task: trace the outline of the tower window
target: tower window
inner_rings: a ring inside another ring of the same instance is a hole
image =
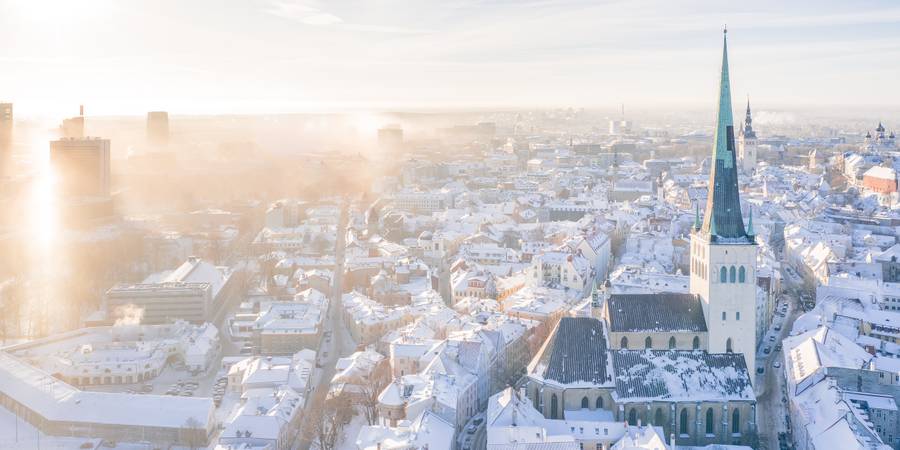
[[[723,266],[720,270],[720,282],[722,283],[726,283],[727,281],[727,268]]]
[[[679,433],[682,435],[688,435],[688,416],[687,409],[683,408],[681,411],[679,421]]]
[[[712,408],[708,408],[706,414],[706,435],[714,435],[714,414]]]
[[[726,321],[727,319],[727,314],[724,310],[722,313],[722,321]]]
[[[740,312],[738,312],[740,311],[736,312],[735,316],[735,320],[739,321],[740,319]]]
[[[731,283],[735,283],[736,281],[736,270],[735,266],[731,266],[730,269],[729,279]]]
[[[676,340],[674,336],[671,336],[669,340],[669,349],[675,349],[676,345]]]
[[[623,349],[628,349],[628,341],[627,337],[623,336],[621,339],[620,343],[620,347]]]
[[[645,348],[648,349],[652,348],[652,340],[650,336],[649,336],[645,338]]]
[[[741,283],[745,283],[746,281],[746,271],[744,266],[740,266],[738,273],[739,282]]]
[[[694,350],[698,350],[700,346],[700,341],[698,336],[696,336],[693,338],[692,345],[692,349]]]
[[[589,401],[587,397],[585,396],[584,396],[581,401],[581,408],[584,409],[588,409],[589,407]]]
[[[732,345],[732,339],[730,338],[728,338],[726,342],[726,351],[727,353],[731,353],[733,352]]]

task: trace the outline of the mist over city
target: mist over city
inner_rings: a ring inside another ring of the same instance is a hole
[[[895,133],[900,125],[900,6],[888,1],[710,2],[535,0],[512,1],[284,0],[212,1],[0,0],[0,191],[0,449],[339,450],[900,450],[900,144]]]

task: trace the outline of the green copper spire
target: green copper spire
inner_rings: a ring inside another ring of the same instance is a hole
[[[720,81],[716,127],[713,146],[707,204],[702,229],[713,240],[719,238],[734,239],[747,238],[740,207],[733,121],[728,63],[727,42],[727,30],[725,30]]]

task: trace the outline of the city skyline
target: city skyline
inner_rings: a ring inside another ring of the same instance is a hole
[[[139,115],[149,110],[166,109],[178,114],[277,113],[379,109],[501,108],[560,107],[612,108],[621,103],[639,108],[709,107],[709,85],[714,81],[716,49],[710,38],[727,23],[738,49],[732,57],[735,98],[751,95],[757,103],[775,108],[848,105],[877,107],[898,104],[897,94],[884,89],[900,71],[899,8],[884,0],[850,4],[835,1],[720,5],[709,2],[670,3],[653,1],[592,3],[579,1],[383,3],[260,0],[222,5],[205,1],[120,4],[103,0],[76,5],[60,1],[0,2],[0,39],[13,44],[0,60],[0,98],[17,104],[17,117],[65,114],[75,104],[87,103],[95,115]]]

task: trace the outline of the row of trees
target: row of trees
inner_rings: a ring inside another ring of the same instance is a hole
[[[307,412],[309,419],[305,422],[304,437],[317,445],[320,450],[334,450],[340,442],[340,438],[345,428],[356,414],[360,414],[365,418],[367,425],[376,425],[379,419],[378,408],[378,398],[381,393],[388,385],[391,379],[391,372],[390,365],[387,359],[382,359],[368,375],[342,380],[345,384],[345,388],[326,397],[324,401],[311,406]]]

